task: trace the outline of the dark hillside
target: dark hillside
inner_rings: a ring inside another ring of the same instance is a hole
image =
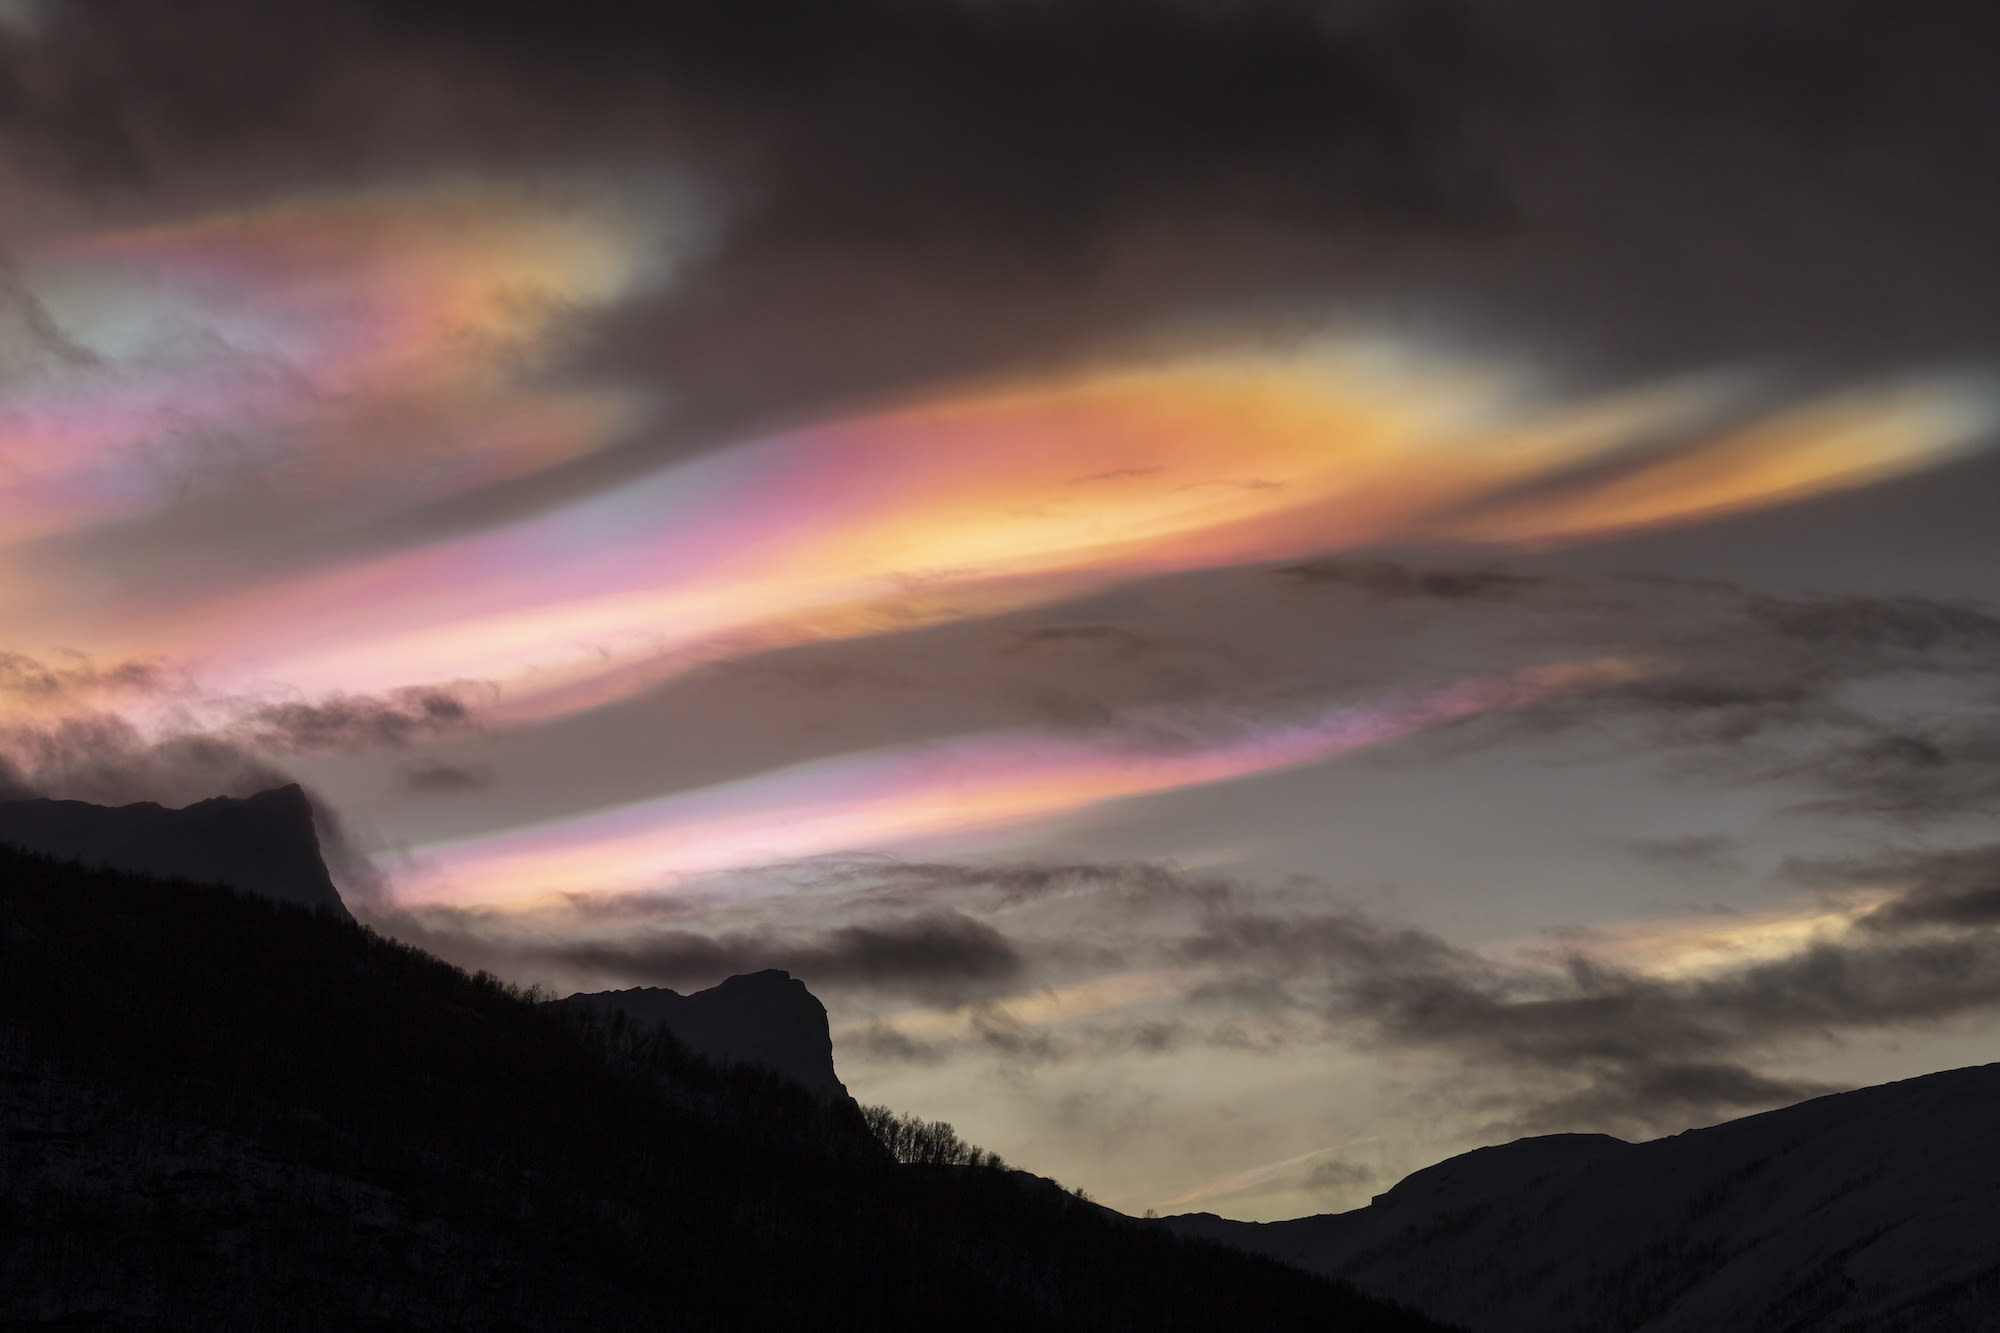
[[[8,1137],[0,1168],[0,1327],[160,1329],[489,1329],[960,1328],[1424,1330],[1438,1327],[1277,1263],[1162,1234],[1002,1172],[913,1170],[889,1162],[850,1104],[828,1106],[777,1075],[708,1065],[663,1032],[545,1004],[332,916],[206,886],[161,882],[0,850],[0,1110]]]

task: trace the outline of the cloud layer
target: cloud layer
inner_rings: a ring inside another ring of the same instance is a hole
[[[824,986],[874,1069],[961,1076],[975,1054],[1015,1087],[1091,1069],[1046,1115],[1073,1136],[1143,1120],[1107,1070],[1157,1058],[1269,1072],[1280,1050],[1403,1070],[1476,1126],[1678,1127],[1834,1079],[1814,1044],[1988,1012],[1985,820],[2000,797],[1992,608],[1921,595],[1989,565],[1995,351],[1999,25],[1978,6],[1919,0],[1886,24],[1864,4],[1037,0],[677,0],[666,4],[333,0],[52,0],[0,7],[0,746],[10,792],[177,801],[297,776],[397,871],[362,906],[472,962],[589,982],[698,985],[750,966],[785,966]],[[1208,1179],[1347,1192],[1394,1171],[1348,1128],[1281,1144],[1226,1126],[1175,1145],[1191,1163],[1211,1138],[1241,1145]],[[1540,853],[1449,825],[1508,818],[1442,796],[1472,781],[1572,854],[1549,893],[1453,847]],[[1423,927],[1382,899],[1422,865],[1454,881]],[[1586,765],[1570,813],[1509,803]],[[1401,773],[1427,785],[1394,811],[1366,798]],[[1759,564],[1801,571],[1783,592],[1750,586]],[[1575,904],[1594,931],[1543,938]]]

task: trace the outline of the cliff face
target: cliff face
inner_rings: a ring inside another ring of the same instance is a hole
[[[240,891],[349,916],[322,859],[310,804],[300,786],[290,785],[243,798],[216,797],[177,810],[148,802],[110,808],[79,801],[35,799],[0,802],[0,842],[45,855],[124,872],[223,884]]]
[[[776,969],[730,978],[709,989],[684,996],[667,988],[638,988],[568,996],[558,1004],[592,1008],[606,1013],[622,1011],[633,1021],[664,1026],[692,1050],[716,1062],[757,1065],[785,1075],[823,1097],[847,1099],[849,1095],[835,1071],[826,1009],[802,982]]]

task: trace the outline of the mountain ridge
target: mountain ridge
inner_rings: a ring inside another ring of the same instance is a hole
[[[353,920],[324,863],[310,799],[298,784],[289,784],[242,797],[218,796],[177,808],[148,801],[109,807],[81,801],[34,798],[0,801],[0,842],[27,851],[128,873],[220,884],[277,901],[295,903]]]
[[[961,1328],[1197,1331],[1239,1326],[1358,1333],[1440,1333],[1440,1325],[1274,1262],[1167,1235],[1006,1171],[899,1166],[860,1118],[772,1072],[705,1061],[662,1029],[556,1005],[326,913],[205,884],[155,880],[0,848],[0,1327],[110,1327],[193,1333],[466,1327],[496,1331]]]
[[[1718,1329],[1815,1333],[1866,1329],[1976,1333],[2000,1322],[2000,1148],[2000,1063],[1939,1072],[1829,1096],[1640,1144],[1594,1135],[1549,1136],[1476,1150],[1413,1174],[1360,1210],[1272,1223],[1245,1223],[1199,1213],[1160,1220],[1177,1234],[1212,1239],[1353,1282],[1363,1290],[1481,1333],[1702,1333]]]

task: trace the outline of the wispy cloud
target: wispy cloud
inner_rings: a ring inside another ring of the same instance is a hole
[[[405,901],[530,902],[584,885],[606,892],[667,886],[677,877],[818,854],[886,849],[942,838],[989,834],[1108,802],[1311,764],[1451,722],[1625,679],[1635,672],[1633,664],[1611,660],[1531,668],[1288,717],[1252,718],[1178,710],[1128,713],[1103,734],[1012,732],[967,737],[904,749],[831,759],[517,833],[422,849],[401,882]]]

